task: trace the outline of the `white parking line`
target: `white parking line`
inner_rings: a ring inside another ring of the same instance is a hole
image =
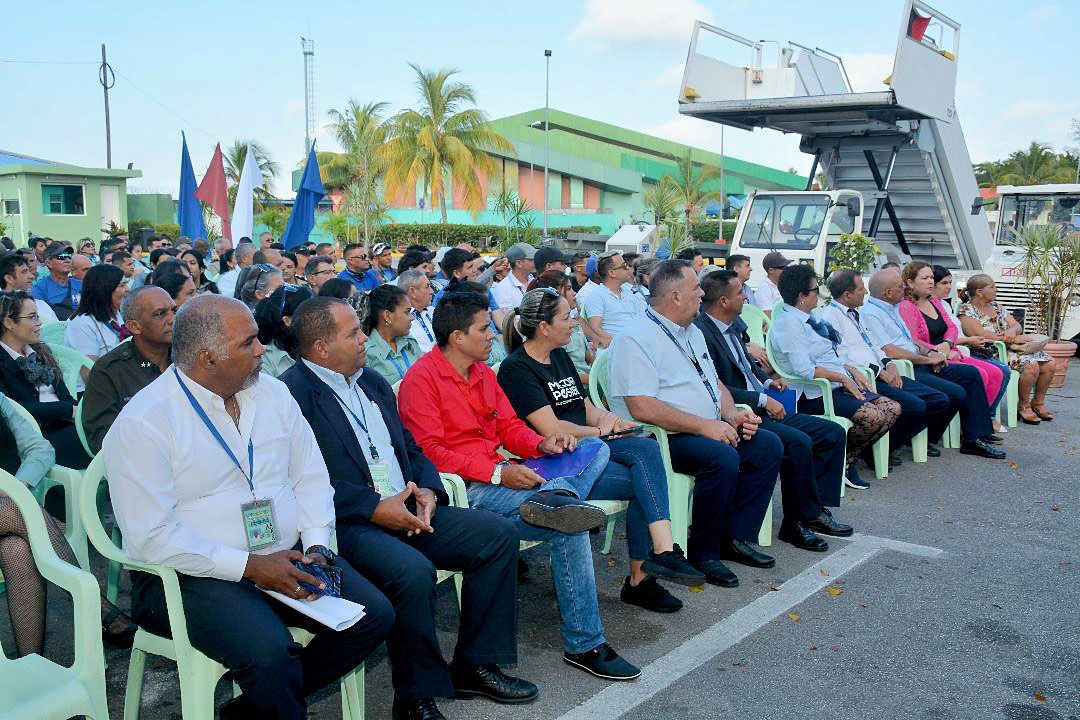
[[[850,544],[809,567],[780,586],[778,590],[760,597],[643,668],[641,677],[634,682],[613,684],[561,716],[556,720],[594,720],[598,718],[618,718],[702,665],[755,632],[776,617],[786,612],[843,575],[883,550],[891,550],[923,557],[940,557],[944,551],[935,548],[866,535],[855,535]]]

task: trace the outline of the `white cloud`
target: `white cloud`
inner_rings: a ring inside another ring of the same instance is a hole
[[[880,53],[846,53],[841,55],[848,76],[854,92],[875,92],[887,89],[882,81],[892,73],[894,58],[893,54]]]
[[[769,130],[745,131],[724,126],[723,150],[726,156],[740,159],[781,170],[793,167],[801,174],[808,173],[813,157],[799,151],[799,137]],[[640,129],[641,131],[662,138],[718,153],[721,149],[721,125],[686,116],[679,116],[663,124]]]
[[[1057,3],[1049,3],[1036,6],[1029,11],[1028,16],[1029,21],[1036,23],[1042,23],[1053,19],[1057,17],[1059,13],[1060,7]]]
[[[284,117],[289,118],[304,114],[304,101],[299,98],[291,98],[285,102],[282,108],[282,113]]]
[[[643,82],[651,86],[668,88],[674,91],[678,89],[682,80],[685,65],[682,63],[669,67],[651,78],[646,78]]]
[[[601,48],[618,48],[624,45],[631,49],[635,44],[666,45],[688,43],[694,20],[714,22],[714,15],[707,7],[693,0],[587,0],[582,17],[573,31],[571,38]]]
[[[999,160],[1016,150],[1024,148],[1032,141],[1047,143],[1057,152],[1072,143],[1071,118],[1080,116],[1080,101],[1063,102],[1036,98],[1026,98],[1012,102],[998,112],[989,114],[960,114],[969,147],[969,151],[973,161]]]

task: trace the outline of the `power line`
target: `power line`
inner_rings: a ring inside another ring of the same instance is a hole
[[[0,63],[21,64],[36,64],[59,65],[98,65],[101,63],[97,61],[63,61],[41,60],[24,60],[0,59]]]
[[[216,136],[204,130],[173,110],[150,94],[121,72],[113,68],[116,75],[122,78],[134,88],[160,107],[174,116],[193,129],[203,134],[212,140],[217,141]]]

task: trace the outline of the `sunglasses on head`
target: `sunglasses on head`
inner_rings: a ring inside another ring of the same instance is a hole
[[[285,307],[286,299],[288,295],[301,289],[300,286],[286,283],[281,286],[281,299],[279,309],[279,317],[283,316]]]
[[[68,261],[72,259],[72,253],[61,253],[63,254],[54,255],[51,259],[63,261]]]

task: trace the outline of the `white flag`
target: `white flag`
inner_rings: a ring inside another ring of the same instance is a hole
[[[263,184],[264,180],[253,152],[252,146],[249,144],[239,183],[231,220],[232,235],[234,244],[238,243],[242,237],[251,238],[253,233],[253,222],[254,188],[259,187]]]

